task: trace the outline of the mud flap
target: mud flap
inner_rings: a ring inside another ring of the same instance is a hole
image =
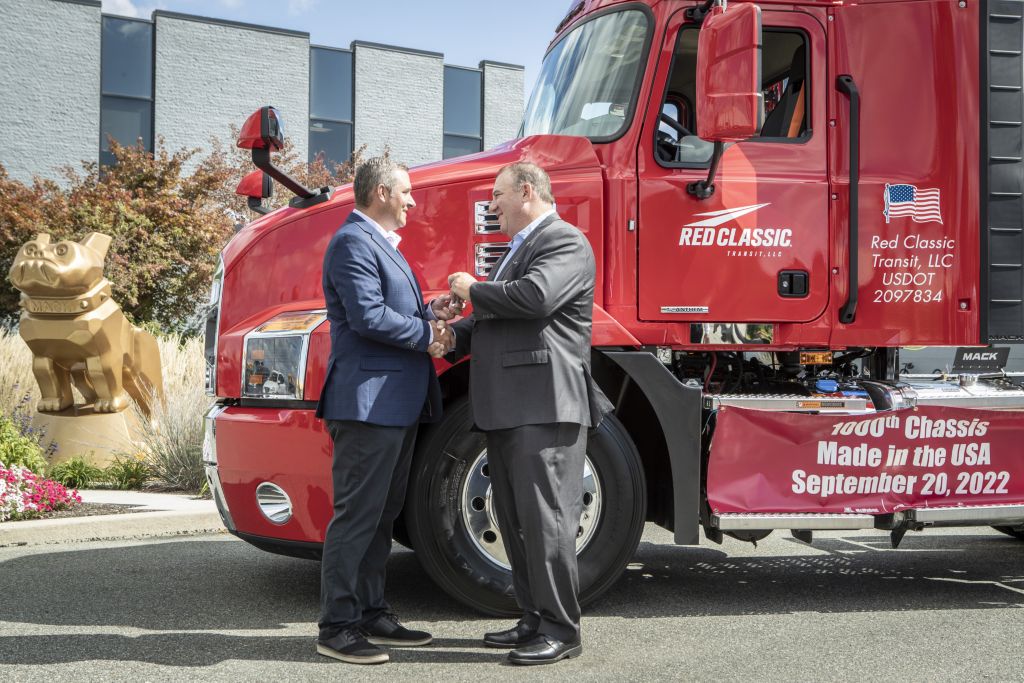
[[[654,408],[668,447],[673,488],[674,542],[683,545],[695,545],[699,543],[701,468],[701,389],[684,386],[652,353],[607,351],[602,354],[617,363],[640,388]]]

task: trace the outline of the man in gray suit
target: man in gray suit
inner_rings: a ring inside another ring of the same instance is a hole
[[[596,262],[586,236],[556,215],[549,177],[544,170],[532,163],[517,163],[502,168],[495,181],[490,211],[497,215],[502,231],[511,238],[510,248],[485,281],[479,282],[467,273],[453,273],[449,278],[452,294],[472,303],[474,314],[454,325],[457,346],[447,358],[454,361],[472,352],[470,372],[471,407],[475,425],[486,433],[489,469],[498,522],[512,570],[514,591],[524,615],[513,629],[484,635],[488,646],[513,648],[508,659],[515,664],[545,664],[581,654],[578,572],[575,543],[582,507],[582,484],[588,427],[596,426],[611,405],[590,377],[590,345]]]

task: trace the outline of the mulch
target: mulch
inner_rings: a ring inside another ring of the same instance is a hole
[[[118,504],[86,503],[82,503],[67,509],[48,513],[32,519],[46,519],[80,517],[89,516],[133,513],[138,512],[142,512],[142,506]],[[29,520],[16,520],[19,521],[31,521]]]

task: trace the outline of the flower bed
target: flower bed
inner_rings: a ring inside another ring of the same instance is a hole
[[[0,462],[0,521],[37,518],[54,511],[65,510],[82,502],[77,490],[70,490],[58,483],[35,474],[29,470],[18,466],[8,467]]]

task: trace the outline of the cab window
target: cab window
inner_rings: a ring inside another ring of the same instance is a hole
[[[759,136],[751,139],[760,142],[802,142],[810,138],[808,84],[805,77],[808,72],[806,38],[803,33],[795,30],[765,29],[763,33],[762,66],[762,91],[764,95],[765,117]],[[695,167],[706,166],[712,156],[713,144],[698,138],[694,107],[679,105],[695,101],[696,61],[698,29],[689,25],[680,31],[664,96],[659,125],[656,132],[655,151],[658,162],[663,166]]]

